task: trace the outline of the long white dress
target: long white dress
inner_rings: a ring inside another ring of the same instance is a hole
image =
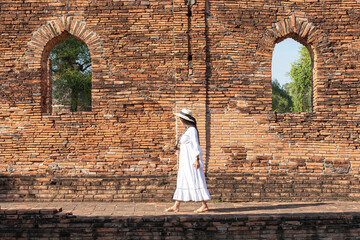
[[[193,127],[189,127],[184,134],[180,137],[180,150],[179,167],[177,179],[177,187],[173,197],[174,200],[185,201],[206,201],[211,199],[210,195],[207,188],[205,177],[203,169],[204,164],[202,158],[203,153],[201,148],[199,144],[197,130]],[[194,165],[193,165],[196,160],[196,155],[200,155],[199,156],[200,169],[196,169]]]

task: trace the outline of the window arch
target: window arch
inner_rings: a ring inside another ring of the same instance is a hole
[[[87,45],[90,52],[91,56],[102,56],[103,52],[102,42],[98,35],[89,28],[84,21],[68,16],[64,16],[48,21],[34,32],[28,44],[28,48],[24,56],[30,70],[31,69],[38,70],[41,74],[39,97],[40,108],[42,113],[51,113],[52,100],[51,93],[52,84],[50,71],[51,71],[49,56],[50,52],[54,47],[56,45],[71,36]]]
[[[271,62],[272,58],[271,58],[274,48],[275,44],[280,42],[287,38],[291,38],[306,46],[310,53],[312,59],[313,67],[312,75],[313,75],[312,104],[313,111],[316,111],[318,107],[317,104],[317,97],[318,93],[317,90],[318,86],[317,81],[317,55],[316,50],[325,45],[329,45],[328,39],[323,32],[307,20],[305,13],[299,12],[293,12],[289,17],[277,22],[272,24],[264,33],[262,38],[260,39],[258,47],[258,52],[259,56],[266,57],[267,61],[265,62],[264,66],[270,68],[270,69],[266,70],[267,72],[271,72]],[[269,90],[271,85],[271,75],[268,78]],[[271,93],[267,96],[271,97]]]

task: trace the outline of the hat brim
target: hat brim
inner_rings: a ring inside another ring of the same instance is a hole
[[[195,122],[194,121],[186,116],[185,116],[180,113],[175,113],[173,114],[181,118],[191,122]]]

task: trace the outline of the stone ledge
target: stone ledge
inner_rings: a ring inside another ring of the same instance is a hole
[[[33,239],[38,238],[95,238],[138,239],[182,239],[186,238],[207,239],[300,239],[356,239],[360,237],[360,213],[306,213],[284,214],[222,214],[218,215],[208,214],[201,215],[187,214],[183,215],[141,216],[74,216],[70,213],[64,214],[58,208],[42,210],[33,210],[5,209],[0,215],[1,220],[0,227],[0,238],[12,239],[21,238]]]

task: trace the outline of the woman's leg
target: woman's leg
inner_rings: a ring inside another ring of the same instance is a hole
[[[181,201],[177,200],[176,200],[174,205],[171,207],[165,210],[167,212],[178,212],[180,207]]]
[[[202,201],[202,208],[208,210],[207,202],[206,201]]]
[[[207,202],[205,201],[201,201],[202,205],[199,209],[195,210],[196,213],[200,213],[208,211],[209,209],[207,205]]]
[[[174,205],[175,209],[179,210],[181,202],[182,201],[176,200]]]

